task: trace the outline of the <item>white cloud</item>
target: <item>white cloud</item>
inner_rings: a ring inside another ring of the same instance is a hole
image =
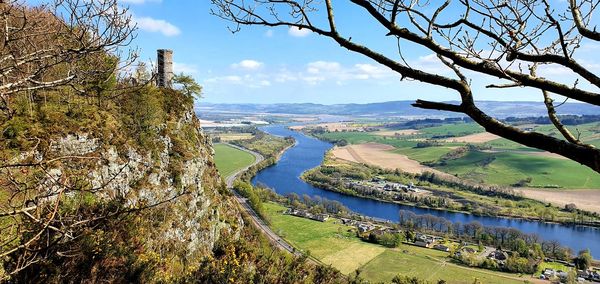
[[[328,72],[332,72],[339,71],[341,68],[341,64],[337,62],[321,61],[314,61],[316,62],[311,62],[307,64],[307,72],[313,74],[317,74],[323,72],[321,71]]]
[[[264,33],[265,38],[266,37],[273,37],[274,33],[274,31],[270,29],[268,30]]]
[[[194,74],[198,73],[198,70],[196,66],[194,65],[183,63],[173,62],[173,72],[176,74],[182,73],[187,74]]]
[[[295,37],[304,37],[308,36],[311,32],[310,30],[306,29],[301,29],[297,27],[290,27],[288,31],[288,34]]]
[[[389,84],[393,82],[397,82],[398,74],[383,66],[365,63],[346,66],[338,62],[332,61],[316,61],[308,63],[301,68],[295,70],[291,70],[285,67],[270,70],[266,68],[262,68],[264,63],[253,60],[245,60],[231,65],[237,72],[246,71],[245,73],[226,76],[219,76],[205,80],[205,84],[214,86],[223,85],[239,85],[251,88],[263,88],[278,85],[298,83],[308,86],[315,86],[330,83],[340,85],[344,85],[349,82],[360,80],[368,80],[376,84]]]
[[[172,24],[164,20],[160,19],[156,19],[149,17],[134,17],[133,19],[137,24],[138,27],[142,30],[152,32],[159,32],[168,37],[175,36],[179,35],[181,32],[179,28]]]
[[[264,63],[254,60],[247,59],[245,60],[240,61],[242,62],[232,64],[231,67],[235,69],[255,70],[259,69],[260,68],[264,65]]]

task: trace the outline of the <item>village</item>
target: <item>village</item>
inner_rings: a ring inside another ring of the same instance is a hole
[[[424,195],[430,193],[426,190],[422,189],[416,187],[413,182],[406,184],[397,183],[388,181],[381,177],[375,177],[370,181],[363,181],[346,178],[342,179],[346,187],[350,188],[354,188],[365,187],[386,192],[389,194],[393,195],[394,192],[399,192],[420,194]]]
[[[458,240],[453,240],[443,237],[419,232],[409,233],[394,227],[390,221],[364,217],[356,214],[346,217],[333,217],[328,214],[318,213],[312,213],[307,210],[288,208],[283,214],[305,218],[321,222],[325,222],[331,218],[335,219],[334,223],[338,223],[354,228],[358,237],[365,241],[369,241],[376,240],[385,234],[408,235],[412,233],[412,239],[404,237],[402,243],[428,249],[432,249],[449,253],[450,257],[457,260],[468,258],[472,258],[494,262],[500,268],[506,265],[507,260],[513,252],[479,244],[470,243]],[[543,269],[537,278],[541,280],[546,280],[552,283],[566,283],[569,276],[567,269],[556,269],[547,267]],[[600,269],[596,268],[592,268],[587,270],[576,270],[576,280],[578,283],[595,282],[600,283]],[[391,188],[403,190],[420,190],[411,185],[402,187],[398,184],[382,183],[377,182],[380,188]],[[575,269],[575,264],[570,262],[545,258],[543,261],[561,264],[569,269]]]

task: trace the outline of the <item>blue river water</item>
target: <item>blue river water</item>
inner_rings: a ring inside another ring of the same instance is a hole
[[[313,168],[321,164],[325,154],[333,145],[327,142],[292,131],[281,125],[274,125],[261,128],[265,132],[279,136],[292,136],[298,143],[285,152],[277,164],[261,171],[253,178],[252,183],[260,182],[275,190],[279,194],[284,195],[294,192],[301,196],[305,194],[312,196],[319,196],[332,200],[337,200],[353,211],[363,215],[397,222],[399,218],[399,210],[410,210],[417,214],[430,214],[447,219],[454,222],[468,223],[472,221],[477,221],[486,226],[495,226],[512,227],[527,233],[536,234],[545,240],[555,240],[570,248],[576,253],[588,247],[595,258],[600,258],[600,228],[594,228],[582,226],[570,226],[507,218],[475,216],[469,214],[449,212],[390,203],[346,195],[313,187],[300,179],[300,175],[305,171]]]

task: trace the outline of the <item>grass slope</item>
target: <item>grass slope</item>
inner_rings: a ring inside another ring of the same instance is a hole
[[[580,165],[574,161],[559,159],[524,155],[511,152],[489,153],[473,151],[459,159],[447,161],[447,165],[438,168],[441,170],[452,174],[456,174],[460,177],[474,180],[491,184],[509,185],[528,177],[532,178],[530,185],[535,186],[558,185],[565,188],[575,189],[582,188],[600,188],[600,175],[588,168]]]
[[[337,220],[331,219],[326,222],[320,222],[281,214],[285,207],[272,203],[265,203],[264,207],[274,231],[287,240],[298,249],[308,252],[313,256],[326,264],[330,264],[345,274],[351,274],[360,268],[362,277],[373,282],[390,282],[393,277],[399,273],[414,276],[425,279],[434,280],[444,279],[449,283],[473,283],[474,279],[478,279],[484,283],[523,283],[525,279],[517,280],[515,275],[468,268],[448,263],[444,252],[405,245],[395,249],[391,249],[377,245],[363,242],[356,237],[351,227],[340,224]]]
[[[232,147],[228,145],[224,144],[214,144],[215,154],[215,162],[217,167],[219,171],[223,177],[227,177],[239,170],[245,167],[251,165],[255,161],[255,157],[248,153]]]

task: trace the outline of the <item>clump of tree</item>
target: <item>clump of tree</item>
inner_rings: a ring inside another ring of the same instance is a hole
[[[578,255],[575,259],[574,257],[574,262],[577,268],[577,269],[585,271],[591,267],[592,261],[593,259],[588,248],[585,250],[579,251]]]
[[[331,214],[338,216],[348,216],[352,211],[350,210],[341,203],[335,200],[331,200],[317,196],[312,197],[303,193],[302,197],[295,193],[291,193],[286,195],[284,199],[280,200],[284,204],[293,208],[302,209],[308,210],[310,213],[317,214],[322,214],[326,213]]]
[[[232,23],[232,30],[237,31],[243,26],[283,26],[306,30],[330,39],[349,51],[365,56],[396,72],[401,79],[410,79],[452,90],[456,93],[459,103],[430,101],[419,99],[412,105],[417,107],[465,114],[489,132],[524,145],[560,154],[600,172],[600,150],[581,140],[566,127],[557,114],[560,104],[555,104],[554,100],[573,100],[600,107],[600,77],[576,55],[580,47],[600,40],[600,32],[596,31],[592,19],[598,6],[595,0],[570,0],[563,4],[551,4],[547,1],[511,0],[502,2],[481,0],[471,1],[417,1],[359,0],[336,2],[332,1],[274,0],[212,0],[213,14]],[[547,109],[549,119],[562,137],[558,138],[535,131],[526,131],[492,117],[477,106],[475,97],[481,90],[471,80],[480,76],[494,82],[485,85],[487,89],[525,88],[539,94]],[[338,19],[351,17],[363,23],[377,25],[382,31],[381,36],[398,47],[398,52],[387,53],[379,51],[376,44],[352,36],[352,29],[347,28],[348,21]],[[449,74],[427,70],[406,60],[403,49],[408,45],[422,52],[433,54]],[[544,76],[537,72],[549,68],[560,68],[573,76]],[[360,14],[343,14],[342,7],[356,9]]]
[[[442,234],[449,237],[463,241],[468,241],[494,247],[500,249],[511,252],[510,253],[505,266],[499,267],[483,261],[479,259],[470,257],[468,254],[460,254],[459,260],[465,264],[487,268],[497,268],[512,272],[529,273],[535,272],[539,263],[546,257],[560,260],[569,261],[572,259],[570,249],[562,246],[556,241],[541,241],[537,235],[524,233],[515,228],[511,228],[490,226],[484,226],[476,221],[464,224],[458,222],[453,223],[444,218],[428,214],[422,215],[418,215],[410,211],[404,210],[399,210],[399,222],[400,226],[410,231],[412,230]],[[587,258],[586,254],[584,252],[580,253],[580,258]],[[410,239],[412,236],[406,236]]]
[[[10,117],[15,111],[15,97],[25,92],[34,93],[39,90],[47,90],[65,87],[78,94],[99,99],[113,82],[118,70],[127,66],[137,58],[135,51],[129,50],[127,54],[123,54],[123,50],[134,38],[135,27],[126,9],[120,8],[116,0],[77,1],[73,0],[52,0],[33,8],[17,0],[9,0],[0,3],[0,13],[3,19],[1,28],[4,33],[0,40],[0,70],[1,74],[0,87],[0,110]]]

